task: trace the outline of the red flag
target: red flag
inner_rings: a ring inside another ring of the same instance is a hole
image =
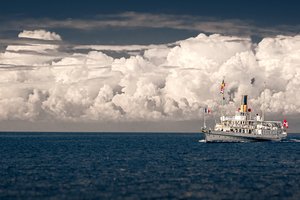
[[[283,126],[286,128],[288,128],[288,122],[285,118],[283,121]]]
[[[211,110],[207,108],[204,108],[204,113],[208,113],[207,114],[211,113]]]

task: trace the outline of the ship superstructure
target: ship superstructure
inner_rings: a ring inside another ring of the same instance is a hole
[[[261,116],[257,114],[252,117],[251,114],[251,109],[248,108],[248,95],[242,95],[240,107],[236,112],[234,116],[226,116],[222,114],[220,118],[220,122],[215,124],[215,127],[212,129],[206,127],[205,120],[204,116],[204,126],[201,131],[205,134],[205,138],[206,142],[232,142],[255,141],[279,141],[287,137],[287,131],[288,125],[285,119],[283,123],[280,121],[268,121],[264,120],[264,115]],[[223,80],[221,87],[222,99],[224,101],[224,90],[225,84]]]

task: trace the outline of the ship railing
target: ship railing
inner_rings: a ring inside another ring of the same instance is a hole
[[[255,134],[262,135],[280,135],[281,134],[281,130],[276,130],[262,129],[256,129]]]

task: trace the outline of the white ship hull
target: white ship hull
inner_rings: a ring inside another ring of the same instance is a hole
[[[285,138],[286,136],[286,134],[271,134],[265,135],[253,134],[241,133],[231,132],[215,131],[211,131],[209,132],[204,132],[206,142],[248,142],[267,141],[279,141]]]

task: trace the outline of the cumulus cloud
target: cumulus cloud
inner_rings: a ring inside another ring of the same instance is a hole
[[[265,38],[258,44],[253,43],[249,38],[230,36],[200,34],[197,36],[171,44],[153,45],[148,46],[108,47],[99,46],[86,53],[81,52],[82,47],[74,48],[74,52],[67,52],[57,46],[48,46],[49,44],[19,46],[9,45],[0,56],[0,120],[45,120],[50,119],[74,121],[88,121],[92,120],[111,121],[129,121],[146,120],[150,121],[167,120],[181,120],[198,119],[202,117],[202,107],[209,106],[217,116],[220,108],[221,97],[219,93],[219,86],[224,76],[226,83],[226,112],[233,113],[239,104],[241,94],[248,94],[250,98],[250,105],[255,113],[263,109],[272,114],[296,115],[300,113],[300,89],[300,36],[278,36],[270,38]],[[118,51],[142,50],[139,54],[125,58],[114,58],[102,52],[103,48]],[[59,34],[47,32],[43,35],[57,35]],[[255,84],[250,83],[254,76]]]
[[[61,58],[61,56],[64,56],[64,52],[59,52],[57,48],[61,47],[57,44],[33,41],[31,43],[27,42],[26,44],[16,44],[8,45],[3,53],[0,53],[0,64],[13,67],[17,65],[20,66],[26,66],[32,67],[38,65],[44,65],[54,60]],[[38,30],[36,31],[24,31],[19,34],[19,37],[24,37],[40,39],[47,40],[51,40],[60,39],[60,37],[57,33],[47,32],[44,30]]]
[[[61,39],[60,35],[56,34],[56,33],[43,30],[35,30],[31,31],[25,30],[23,32],[19,33],[18,37],[21,38],[29,38],[43,40],[61,40]]]

